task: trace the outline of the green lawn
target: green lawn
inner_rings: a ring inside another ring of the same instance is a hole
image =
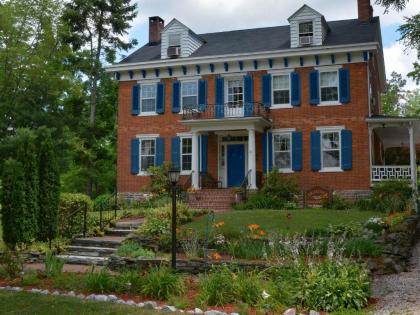
[[[224,225],[220,229],[224,235],[236,235],[247,228],[248,224],[258,224],[265,232],[286,233],[300,233],[327,227],[330,225],[336,225],[344,223],[363,222],[372,217],[382,217],[384,214],[377,212],[352,210],[348,211],[321,209],[305,209],[303,210],[259,210],[233,211],[216,214],[215,219],[215,223],[223,221]],[[207,220],[207,215],[199,220],[183,226],[187,228],[192,228],[201,232],[205,231]],[[286,218],[291,213],[291,219]]]
[[[57,297],[49,296],[43,296],[36,294],[23,292],[19,293],[11,292],[0,292],[0,314],[39,315],[53,315],[58,314],[62,315],[71,314],[85,315],[104,314],[122,315],[129,314],[147,315],[158,314],[164,314],[161,312],[143,310],[135,307],[125,306],[109,303],[85,301],[74,298]]]

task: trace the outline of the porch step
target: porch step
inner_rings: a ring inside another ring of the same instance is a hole
[[[196,209],[204,208],[211,209],[215,211],[223,211],[231,209],[234,201],[234,196],[230,189],[205,189],[192,193],[188,193],[188,203],[191,208]]]

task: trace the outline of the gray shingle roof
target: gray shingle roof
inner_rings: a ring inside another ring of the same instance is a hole
[[[290,25],[283,26],[251,29],[213,33],[199,34],[198,36],[206,42],[189,57],[206,57],[242,53],[252,53],[290,49]],[[324,42],[324,46],[330,46],[352,44],[359,44],[380,41],[380,25],[378,17],[374,17],[370,23],[362,22],[356,19],[335,21],[328,22],[330,30]],[[161,48],[160,44],[152,46],[146,44],[121,61],[120,64],[131,63],[154,61],[160,60]]]

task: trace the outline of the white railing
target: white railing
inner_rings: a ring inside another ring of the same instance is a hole
[[[410,166],[372,166],[371,178],[373,182],[377,181],[381,181],[399,179],[412,179],[412,175],[411,168]]]

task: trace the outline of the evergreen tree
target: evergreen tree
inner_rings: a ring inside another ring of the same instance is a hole
[[[26,230],[28,228],[25,221],[26,208],[25,199],[25,188],[24,173],[22,164],[12,159],[10,159],[5,162],[2,175],[2,192],[0,197],[2,218],[1,220],[3,231],[3,239],[9,248],[14,248],[17,244],[28,242]]]
[[[38,132],[38,143],[39,151],[38,155],[39,159],[39,206],[38,219],[39,241],[50,241],[55,238],[57,230],[57,224],[60,189],[60,184],[58,163],[52,140],[51,133],[47,128],[40,128]]]
[[[37,219],[39,208],[39,201],[38,203],[39,192],[38,163],[37,152],[35,143],[36,139],[34,133],[27,129],[19,129],[17,135],[17,160],[22,164],[25,184],[25,214],[22,220],[25,220],[27,239],[34,239],[37,235]]]

